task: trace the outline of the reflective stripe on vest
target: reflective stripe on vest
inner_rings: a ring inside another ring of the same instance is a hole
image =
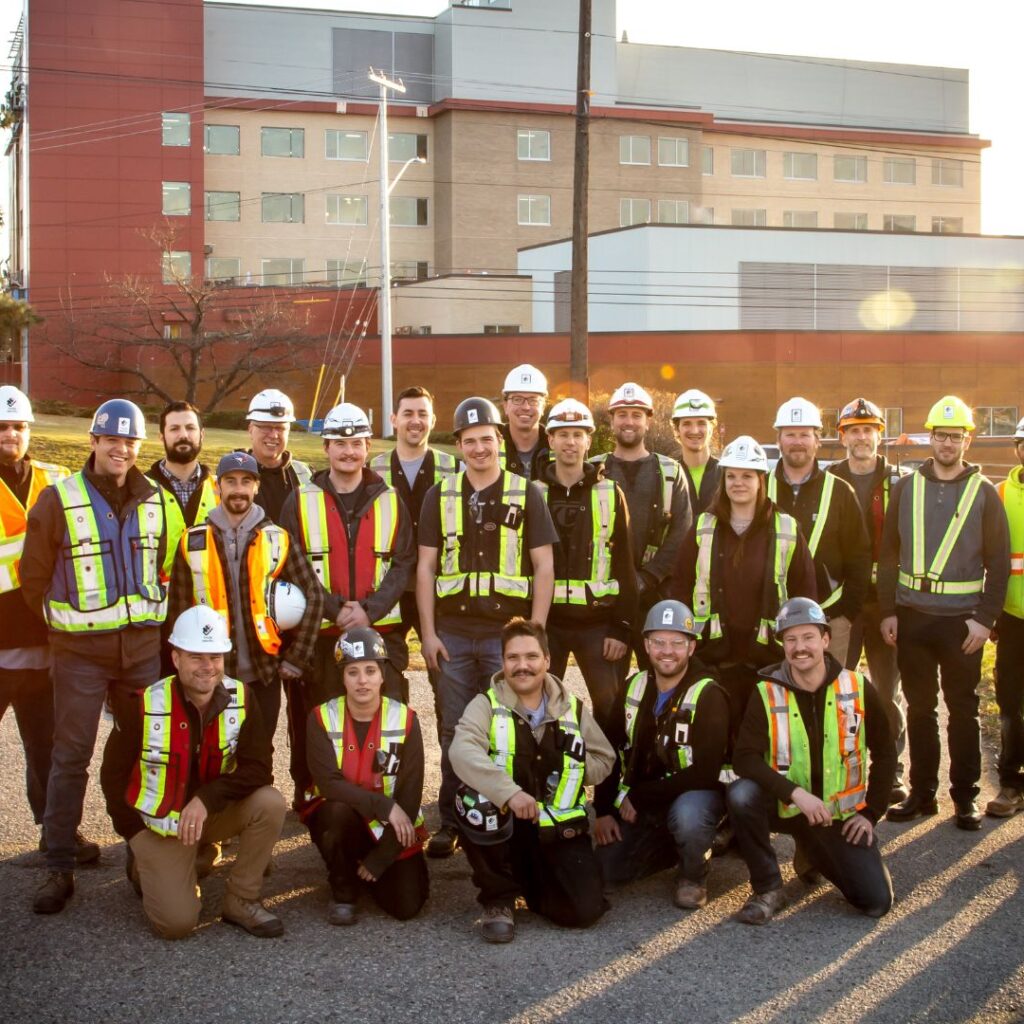
[[[583,783],[585,771],[585,747],[580,724],[580,702],[575,696],[567,695],[569,708],[557,718],[557,727],[567,736],[562,755],[562,768],[554,791],[548,800],[538,801],[539,817],[538,823],[541,828],[549,828],[585,815],[585,796]],[[516,748],[516,729],[514,712],[501,703],[494,688],[490,687],[487,692],[491,710],[489,753],[493,761],[513,779]]]
[[[440,570],[435,583],[437,598],[458,596],[468,584],[470,597],[485,597],[495,593],[512,598],[529,599],[532,588],[532,577],[522,575],[522,535],[524,531],[526,494],[528,482],[525,478],[506,471],[502,473],[502,504],[518,510],[518,528],[499,527],[498,565],[490,571],[465,572],[460,570],[460,548],[463,534],[464,504],[462,494],[464,471],[444,478],[441,484],[440,501],[440,515],[443,538],[443,547],[440,558]]]
[[[281,648],[281,638],[276,624],[268,611],[267,592],[270,582],[278,578],[285,566],[290,545],[289,535],[282,528],[266,522],[257,530],[247,549],[247,566],[249,582],[249,607],[257,637],[263,650],[275,656]],[[214,527],[206,523],[189,529],[182,539],[182,551],[191,572],[194,604],[208,606],[219,612],[230,626],[230,595],[224,571],[214,539]],[[195,538],[204,538],[203,546],[199,547]]]
[[[161,581],[160,544],[166,527],[162,489],[154,485],[154,492],[139,503],[125,522],[120,522],[107,505],[108,515],[98,520],[94,500],[106,503],[97,493],[95,500],[82,472],[58,481],[54,486],[64,513],[67,537],[57,557],[59,563],[46,602],[46,618],[51,629],[61,632],[110,632],[132,625],[159,625],[166,617],[166,591]]]
[[[824,717],[824,735],[822,755],[822,777],[823,801],[837,820],[848,818],[865,806],[867,753],[864,725],[864,679],[859,673],[843,670],[827,690]],[[758,689],[764,705],[769,726],[770,747],[765,756],[771,768],[808,792],[812,792],[812,754],[806,729],[793,691],[777,683],[761,679]],[[781,817],[793,817],[801,813],[797,806],[780,802],[778,812]]]
[[[911,562],[912,572],[899,571],[898,582],[909,589],[928,593],[961,595],[979,593],[984,589],[984,579],[964,581],[948,581],[940,579],[982,485],[981,473],[974,473],[968,480],[960,496],[957,506],[929,567],[925,570],[925,498],[926,482],[922,473],[916,471],[912,483],[912,518],[913,524]]]
[[[663,543],[668,533],[672,517],[672,500],[675,484],[680,478],[681,467],[675,459],[655,452],[661,484],[662,498],[661,525],[655,542],[646,546],[642,558],[641,565],[646,565],[657,553]]]
[[[313,478],[313,473],[310,467],[304,462],[294,459],[290,461],[290,465],[293,469],[297,478],[300,487],[311,483]]]
[[[5,593],[20,587],[19,569],[27,525],[27,512],[34,505],[43,489],[69,476],[70,472],[65,467],[32,459],[29,463],[30,480],[27,498],[24,506],[2,480],[0,480],[0,593]]]
[[[1011,470],[1007,478],[997,485],[997,492],[1003,504],[1008,521],[1010,549],[1010,573],[1004,605],[1004,612],[1019,619],[1024,618],[1024,484],[1020,481],[1024,468],[1019,466]]]

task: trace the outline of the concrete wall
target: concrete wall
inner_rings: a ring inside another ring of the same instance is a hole
[[[459,276],[437,278],[396,287],[392,294],[393,323],[396,331],[407,325],[416,329],[427,325],[435,334],[465,334],[482,333],[486,325],[514,325],[522,333],[530,333],[532,329],[532,284],[529,278],[506,276]]]

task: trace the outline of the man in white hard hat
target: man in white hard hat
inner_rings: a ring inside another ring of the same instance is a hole
[[[250,686],[269,736],[273,738],[280,712],[282,680],[288,692],[289,733],[292,738],[291,767],[298,797],[305,781],[304,749],[296,749],[295,734],[304,728],[306,710],[299,683],[305,673],[311,672],[315,645],[323,613],[322,591],[315,573],[285,529],[275,524],[255,500],[260,487],[260,468],[252,454],[233,451],[222,457],[216,470],[220,504],[210,511],[206,521],[185,532],[174,562],[170,598],[172,619],[193,605],[208,605],[225,617],[233,643],[225,664],[229,675]],[[273,617],[271,585],[277,582],[291,583],[305,596],[306,604],[299,625],[285,634]]]
[[[293,404],[287,395],[275,388],[259,391],[250,402],[247,414],[247,428],[251,445],[250,453],[256,457],[260,472],[260,485],[257,503],[265,510],[272,521],[278,522],[281,509],[288,494],[312,479],[312,471],[306,463],[293,458],[288,450],[290,427],[295,420]]]
[[[667,596],[679,549],[692,521],[692,511],[680,464],[669,456],[648,451],[645,441],[654,411],[653,400],[649,393],[636,382],[626,382],[613,392],[608,408],[615,445],[612,454],[596,456],[592,461],[603,464],[606,476],[617,483],[624,493],[629,512],[635,569],[637,573],[639,612],[632,639],[632,647],[642,669],[648,664],[640,626],[651,606]]]
[[[506,376],[503,387],[503,398],[506,424],[501,427],[501,447],[499,456],[501,467],[531,480],[537,480],[551,455],[545,445],[541,424],[548,392],[547,380],[542,372],[530,364],[523,364],[511,370]]]
[[[688,389],[675,398],[672,413],[672,424],[680,445],[682,456],[681,462],[689,495],[691,509],[694,516],[707,510],[717,489],[720,477],[717,459],[711,453],[714,440],[717,415],[715,403],[707,394],[697,389]]]
[[[845,664],[852,622],[860,614],[870,583],[872,560],[871,544],[856,495],[849,483],[820,468],[817,457],[821,439],[822,422],[819,408],[805,398],[797,397],[784,402],[777,411],[775,422],[781,458],[768,479],[768,495],[782,511],[793,516],[800,525],[815,564],[819,602],[828,614],[832,633],[830,650],[835,658]]]
[[[28,396],[11,385],[0,386],[0,719],[9,707],[13,707],[24,751],[27,799],[36,824],[42,826],[53,745],[54,699],[50,670],[52,661],[46,625],[30,610],[23,597],[19,569],[27,526],[27,514],[45,487],[71,475],[65,467],[32,459],[28,454],[34,417]],[[79,864],[95,861],[99,856],[99,846],[76,833],[75,860]],[[40,839],[40,848],[45,850],[45,840]]]
[[[201,414],[198,408],[186,401],[174,401],[167,404],[160,415],[160,438],[166,455],[152,463],[147,475],[163,488],[168,497],[168,514],[178,520],[180,531],[204,521],[208,513],[218,502],[214,477],[207,466],[199,462],[205,435]]]
[[[113,731],[104,752],[101,782],[112,824],[129,848],[127,873],[143,902],[143,909],[156,933],[166,939],[182,939],[196,929],[201,909],[196,856],[202,848],[237,836],[237,854],[229,875],[221,910],[222,919],[262,938],[283,934],[283,922],[263,906],[260,896],[264,875],[287,812],[284,798],[273,786],[273,764],[270,740],[251,687],[225,674],[225,654],[231,650],[226,620],[211,608],[201,605],[188,609],[176,620],[169,639],[175,671],[138,694]]]

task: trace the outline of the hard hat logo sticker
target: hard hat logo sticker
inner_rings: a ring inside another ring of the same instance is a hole
[[[106,425],[109,417],[107,413],[100,413],[96,418],[96,425],[100,428],[104,428]]]
[[[210,623],[202,627],[202,634],[204,638],[208,639],[212,637],[213,631],[213,627]]]
[[[469,409],[471,410],[467,410],[467,418],[468,422],[473,423],[478,423],[478,411],[474,409]]]
[[[663,610],[662,617],[662,623],[664,624],[671,625],[673,618],[672,608],[667,608]]]
[[[16,400],[13,396],[7,397],[6,404],[8,409],[13,409],[16,405]]]
[[[791,409],[791,422],[798,423],[802,421],[802,410],[797,408]]]
[[[126,417],[119,417],[118,420],[117,430],[118,434],[128,434],[130,431],[130,419]]]
[[[946,419],[952,419],[954,415],[953,405],[947,405],[943,407],[943,417]]]

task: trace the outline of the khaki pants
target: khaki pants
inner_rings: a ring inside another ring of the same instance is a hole
[[[841,665],[845,665],[850,642],[851,630],[851,621],[844,616],[830,619],[831,633],[831,638],[828,651],[839,661]]]
[[[240,899],[253,900],[259,898],[265,869],[282,828],[287,808],[284,797],[273,787],[265,786],[206,819],[199,845],[185,846],[176,837],[162,836],[145,829],[133,836],[129,844],[134,855],[143,895],[143,909],[159,936],[169,939],[184,938],[197,926],[201,905],[195,862],[199,846],[239,836],[237,857],[227,880],[227,890]]]

